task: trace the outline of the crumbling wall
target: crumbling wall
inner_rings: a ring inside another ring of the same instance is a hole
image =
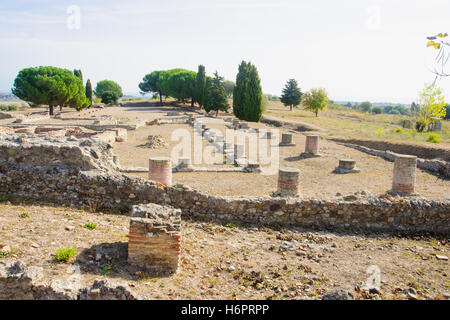
[[[262,197],[226,197],[211,195],[197,191],[189,187],[178,185],[167,187],[146,179],[127,176],[119,173],[113,162],[110,145],[90,139],[75,139],[60,137],[40,137],[24,135],[19,137],[3,137],[0,141],[0,191],[7,199],[23,201],[29,200],[46,203],[118,212],[128,215],[133,205],[149,203],[166,204],[181,209],[183,214],[203,219],[226,221],[232,220],[271,225],[281,224],[311,227],[338,229],[356,228],[374,230],[390,230],[427,231],[443,233],[450,233],[450,201],[436,201],[423,198],[410,198],[392,197],[388,195],[369,195],[365,194],[317,199],[296,198]]]
[[[78,287],[80,284],[60,279],[45,280],[43,268],[33,266],[27,267],[22,261],[8,261],[4,262],[0,262],[0,300],[136,300],[142,298],[136,294],[124,283],[95,279],[92,285],[85,287]]]
[[[262,197],[222,197],[199,192],[187,186],[177,185],[170,187],[163,187],[149,180],[101,170],[83,171],[67,169],[32,167],[24,169],[7,165],[0,166],[0,191],[7,199],[28,200],[80,207],[94,206],[100,210],[120,212],[128,214],[133,205],[144,203],[166,204],[181,209],[183,214],[203,219],[226,221],[234,220],[271,225],[281,224],[323,228],[341,229],[356,228],[374,230],[392,230],[425,231],[450,233],[450,201],[436,201],[423,198],[404,198],[381,195],[356,195],[318,199],[281,198],[268,196]]]
[[[100,141],[95,141],[91,139],[78,139],[74,137],[40,136],[32,134],[14,135],[6,135],[0,133],[0,166],[8,165],[24,167],[27,166],[37,166],[49,168],[59,167],[60,168],[75,168],[81,170],[88,170],[95,169],[110,170],[118,168],[113,162],[112,147],[110,144]]]
[[[417,158],[417,167],[427,171],[445,178],[450,178],[450,162],[436,159],[427,159]],[[377,150],[373,149],[367,147],[354,144],[344,143],[339,143],[345,146],[350,147],[362,152],[372,155],[381,157],[389,161],[394,162],[396,157],[398,154],[388,150],[384,151]]]

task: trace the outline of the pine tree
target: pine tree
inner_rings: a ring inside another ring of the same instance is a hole
[[[81,79],[82,83],[83,82],[83,78],[82,71],[79,69],[75,69],[73,72],[75,76],[76,76]]]
[[[262,92],[259,75],[255,66],[242,60],[242,62],[239,67],[239,71],[236,80],[236,85],[233,92],[233,111],[238,119],[255,122],[259,122],[262,116],[263,109]]]
[[[205,104],[206,96],[207,92],[206,91],[206,77],[205,68],[203,65],[199,65],[197,74],[196,78],[195,91],[195,100],[199,105],[201,109]]]
[[[208,88],[207,95],[206,103],[204,107],[206,112],[216,111],[216,117],[219,111],[227,111],[230,107],[228,102],[226,90],[224,85],[223,78],[219,76],[217,70],[214,75],[214,78]]]
[[[89,106],[93,105],[92,104],[93,98],[93,89],[89,78],[86,83],[85,91],[86,93],[86,97],[89,101]]]
[[[296,80],[294,79],[289,79],[286,84],[285,87],[282,92],[282,95],[280,99],[281,101],[285,106],[289,106],[291,111],[292,111],[293,107],[297,106],[299,105],[301,101],[302,93],[300,89]]]

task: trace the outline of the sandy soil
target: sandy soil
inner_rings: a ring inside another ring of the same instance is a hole
[[[69,266],[75,263],[81,267],[81,282],[87,284],[97,278],[106,278],[126,281],[137,291],[150,299],[317,299],[333,288],[344,287],[357,294],[354,288],[365,284],[369,276],[366,272],[368,267],[374,265],[381,269],[381,289],[378,295],[359,295],[359,298],[380,299],[403,299],[407,297],[400,291],[413,287],[419,299],[443,298],[442,294],[449,292],[448,261],[438,260],[435,255],[450,255],[449,240],[422,237],[402,238],[386,234],[377,235],[339,234],[319,232],[306,232],[302,230],[275,230],[254,226],[221,225],[188,221],[182,223],[182,250],[179,273],[169,277],[154,277],[131,268],[126,262],[129,217],[93,213],[64,208],[0,205],[0,243],[11,246],[11,254],[0,257],[0,262],[9,259],[20,259],[28,265],[42,266],[48,279],[67,279],[71,274]],[[78,254],[69,264],[55,261],[56,249],[74,245]],[[96,254],[110,251],[111,259],[96,259]],[[87,222],[94,222],[97,226],[93,231],[83,227]],[[70,226],[75,228],[70,231],[66,230]]]

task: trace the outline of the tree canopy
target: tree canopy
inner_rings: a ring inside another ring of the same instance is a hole
[[[31,103],[48,105],[50,115],[54,115],[54,106],[68,106],[80,110],[88,106],[89,102],[85,95],[85,89],[81,79],[73,74],[70,70],[49,66],[26,68],[20,71],[13,84],[12,93],[23,100]]]
[[[296,80],[294,79],[289,79],[286,84],[285,87],[282,92],[282,95],[280,99],[281,101],[285,106],[289,106],[291,111],[292,111],[293,107],[297,106],[299,105],[301,101],[302,93],[300,89]]]
[[[227,97],[231,98],[233,96],[233,92],[235,85],[236,84],[232,81],[228,80],[224,80],[224,85],[227,95]]]
[[[118,99],[123,96],[122,89],[119,84],[111,80],[103,80],[99,82],[98,82],[94,91],[95,96],[99,97],[101,98],[103,103],[117,103]]]
[[[419,103],[419,110],[417,116],[416,125],[416,129],[421,132],[423,129],[435,124],[436,119],[443,119],[446,115],[446,104],[442,93],[442,89],[434,85],[430,84],[426,84],[424,88],[419,95],[420,100]]]
[[[139,85],[139,89],[144,93],[149,92],[158,93],[160,97],[160,101],[162,104],[162,96],[168,97],[172,97],[180,101],[185,102],[190,99],[192,107],[195,101],[202,107],[206,102],[207,93],[206,91],[208,81],[212,81],[211,77],[206,76],[204,66],[200,65],[199,68],[199,72],[195,72],[180,68],[167,70],[155,71],[145,76],[144,77]]]
[[[316,117],[318,116],[318,112],[326,109],[326,107],[328,103],[328,99],[326,90],[322,88],[317,88],[319,89],[312,89],[304,95],[303,102],[304,106],[305,104],[305,109],[315,113]]]
[[[230,107],[228,101],[226,91],[224,84],[223,77],[219,76],[217,71],[216,71],[213,79],[209,85],[207,89],[207,97],[205,107],[205,111],[209,113],[211,111],[216,111],[216,116],[219,111],[228,111],[229,107]]]
[[[233,92],[233,111],[236,117],[243,120],[254,122],[259,122],[262,116],[263,111],[262,94],[262,89],[260,83],[260,79],[256,67],[249,62],[242,61],[239,66],[239,70],[236,79],[236,85]]]
[[[359,109],[364,112],[369,113],[370,113],[372,109],[372,105],[369,101],[365,101],[363,102],[359,105]]]

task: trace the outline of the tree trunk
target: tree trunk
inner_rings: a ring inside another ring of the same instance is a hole
[[[54,115],[54,106],[52,105],[50,106],[49,107],[49,115],[52,116]]]
[[[63,109],[63,107],[64,106],[60,105],[60,111],[64,110]]]
[[[216,110],[216,119],[218,116],[219,110]]]
[[[290,110],[291,112],[293,108],[291,104],[290,106]]]
[[[318,111],[315,112],[316,117],[318,117]]]
[[[162,101],[162,96],[161,91],[159,91],[160,103],[160,104],[164,103]]]
[[[191,99],[191,107],[194,108],[194,99]]]

